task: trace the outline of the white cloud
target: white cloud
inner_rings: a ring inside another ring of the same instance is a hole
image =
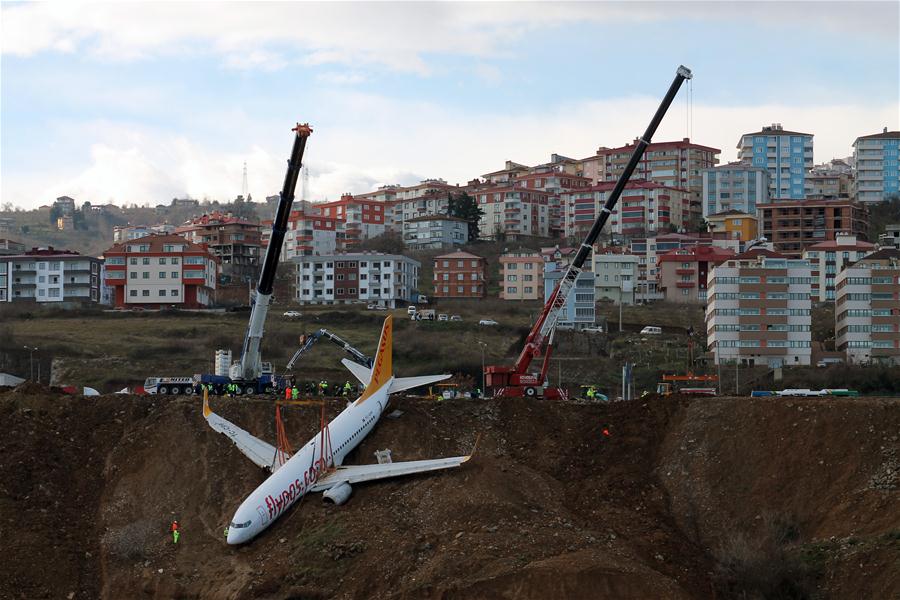
[[[656,98],[636,97],[605,101],[564,103],[545,113],[521,112],[472,116],[424,102],[398,102],[379,96],[343,90],[329,98],[332,109],[343,117],[336,124],[316,128],[306,151],[313,200],[336,199],[344,192],[361,193],[388,183],[411,184],[427,177],[440,177],[457,184],[500,167],[506,159],[533,165],[547,161],[553,152],[577,158],[589,157],[599,145],[614,146],[625,144],[641,134],[660,101]],[[64,124],[82,147],[71,154],[91,156],[75,175],[54,171],[54,162],[41,165],[48,170],[29,175],[4,173],[2,196],[17,205],[33,207],[61,194],[95,202],[162,204],[179,195],[228,199],[240,193],[243,161],[247,161],[251,193],[258,199],[279,190],[291,141],[287,126],[272,122],[271,115],[257,121],[241,114],[232,119],[210,116],[230,123],[219,144],[201,144],[182,135],[161,133],[127,124],[104,123]],[[693,141],[714,146],[722,144],[722,162],[735,159],[738,136],[777,121],[788,129],[814,133],[816,163],[849,155],[856,136],[879,131],[884,126],[897,130],[900,106],[827,105],[803,107],[780,105],[725,107],[697,104],[694,108]],[[680,139],[685,136],[685,104],[675,101],[654,140]]]
[[[28,57],[44,51],[71,52],[85,50],[104,60],[130,60],[154,55],[177,56],[188,52],[220,54],[229,66],[249,68],[280,68],[296,60],[308,64],[382,65],[395,70],[426,74],[430,71],[425,56],[439,54],[489,57],[501,55],[507,45],[538,29],[588,22],[630,23],[660,19],[728,20],[743,19],[778,27],[826,28],[834,31],[897,38],[898,4],[885,2],[849,3],[823,2],[622,2],[431,3],[193,2],[167,3],[34,3],[8,4],[2,7],[2,53]],[[777,11],[777,20],[770,18],[773,10]]]
[[[356,85],[364,82],[368,79],[364,74],[357,72],[348,72],[344,73],[340,72],[328,71],[330,72],[321,73],[316,76],[316,80],[325,84],[338,85]]]

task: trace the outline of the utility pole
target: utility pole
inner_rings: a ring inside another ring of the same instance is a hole
[[[481,394],[484,395],[486,391],[485,378],[485,349],[487,345],[486,343],[481,341],[477,341],[477,342],[481,348],[482,361],[481,380]]]
[[[39,349],[36,347],[32,347],[25,345],[23,348],[30,351],[30,380],[34,382],[34,365],[33,358],[34,352]]]
[[[739,359],[740,358],[736,357],[735,362],[735,395],[738,396],[740,395],[739,390]]]

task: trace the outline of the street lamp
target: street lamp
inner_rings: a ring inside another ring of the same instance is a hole
[[[34,352],[39,349],[36,347],[32,347],[25,345],[23,348],[30,351],[30,380],[34,382],[34,373],[33,356]]]
[[[482,373],[481,384],[482,382],[481,390],[482,398],[486,392],[485,381],[485,350],[488,345],[484,342],[476,340],[478,344],[481,348],[482,362]]]

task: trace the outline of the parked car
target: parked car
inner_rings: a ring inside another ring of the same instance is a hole
[[[463,320],[461,316],[459,315],[451,315],[449,320],[453,322],[459,322]]]
[[[407,314],[410,316],[415,316],[417,312],[417,309],[415,305],[411,305],[407,307]]]
[[[660,327],[654,326],[645,326],[640,332],[641,335],[660,335],[662,332]]]
[[[370,310],[387,310],[387,308],[386,307],[379,304],[373,303],[367,305],[367,309]]]
[[[287,318],[298,318],[302,316],[301,312],[295,311],[287,311],[283,313],[283,316]]]
[[[556,327],[557,330],[564,331],[573,331],[575,328],[573,323],[559,323]]]
[[[438,317],[438,321],[449,321],[449,316],[446,314],[439,314]]]
[[[499,323],[494,320],[490,319],[482,319],[479,321],[479,325],[486,326],[497,326],[498,324]]]
[[[581,330],[581,332],[594,334],[595,333],[603,333],[603,327],[601,326],[596,326],[594,327],[588,327]]]

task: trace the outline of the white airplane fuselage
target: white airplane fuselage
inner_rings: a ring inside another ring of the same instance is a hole
[[[344,457],[356,447],[371,431],[383,413],[388,401],[388,392],[395,377],[390,377],[382,386],[368,397],[365,402],[352,402],[327,426],[328,432],[324,454],[321,449],[322,439],[321,432],[315,436],[251,493],[238,508],[229,527],[227,544],[240,544],[249,541],[268,527],[302,497],[328,469],[342,464]]]

